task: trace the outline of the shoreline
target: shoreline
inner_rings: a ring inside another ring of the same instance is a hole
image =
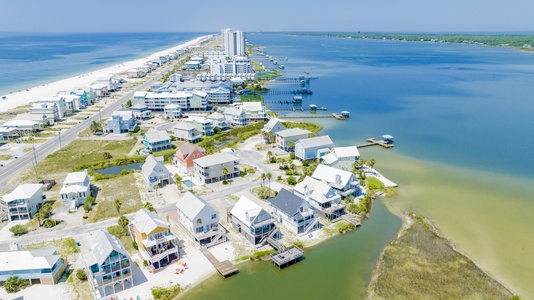
[[[151,54],[145,57],[119,63],[103,68],[69,77],[55,81],[49,82],[27,89],[3,95],[8,99],[0,99],[0,113],[5,112],[17,107],[27,105],[40,99],[57,95],[60,91],[70,91],[76,88],[87,86],[94,82],[98,77],[113,76],[122,73],[137,66],[143,65],[148,60],[153,60],[161,55],[191,46],[211,37],[213,35],[204,35],[183,43]]]

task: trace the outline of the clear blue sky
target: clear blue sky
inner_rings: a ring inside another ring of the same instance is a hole
[[[269,0],[263,1],[175,0],[12,0],[2,1],[0,17],[0,31],[45,32],[139,32],[147,31],[198,32],[214,32],[226,27],[248,31],[360,31],[385,32],[491,32],[534,31],[534,0],[368,0],[364,1],[360,0]]]

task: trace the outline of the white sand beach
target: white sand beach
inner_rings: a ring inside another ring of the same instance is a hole
[[[147,57],[118,64],[91,72],[75,76],[65,79],[45,84],[25,90],[5,95],[6,99],[0,100],[0,112],[4,112],[19,106],[25,105],[40,99],[57,95],[61,91],[70,91],[77,88],[87,86],[96,81],[98,77],[112,76],[142,65],[146,62],[157,58],[162,55],[194,45],[209,37],[210,36],[203,36],[187,42],[153,54]]]

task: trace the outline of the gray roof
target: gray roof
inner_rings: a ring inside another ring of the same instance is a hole
[[[322,147],[329,146],[333,146],[333,142],[332,141],[328,135],[324,135],[326,136],[320,136],[311,138],[301,139],[296,143],[301,143],[304,148]]]
[[[239,158],[229,153],[221,152],[222,153],[218,153],[210,155],[195,159],[194,162],[195,163],[204,168],[207,167],[219,164],[222,164],[235,161],[239,161]]]
[[[208,120],[209,119],[215,120],[224,118],[224,114],[223,116],[222,114],[218,112],[215,112],[207,116]]]
[[[307,130],[305,130],[298,128],[292,128],[288,129],[282,130],[276,133],[278,135],[283,137],[287,137],[305,134],[310,134],[311,132]]]
[[[170,138],[166,131],[159,131],[154,129],[150,129],[145,135],[146,139],[151,143],[168,140],[170,140]]]
[[[305,200],[296,195],[283,188],[282,188],[278,194],[273,198],[269,200],[272,206],[283,212],[287,215],[295,218],[298,220],[302,219],[302,215],[300,213],[299,209]]]
[[[96,233],[94,238],[92,242],[91,251],[83,256],[87,266],[90,266],[96,264],[101,265],[109,256],[113,250],[119,253],[124,255],[129,258],[128,254],[124,247],[118,238],[114,236],[103,230],[101,230]]]
[[[176,204],[177,209],[185,215],[191,220],[195,219],[202,210],[207,209],[210,215],[217,214],[217,211],[212,207],[202,198],[188,191]]]
[[[196,129],[196,126],[195,126],[189,122],[187,122],[181,121],[183,122],[178,122],[173,128],[173,129],[180,130],[184,130],[188,131],[191,130]]]
[[[142,173],[146,178],[150,177],[150,175],[154,173],[158,173],[158,174],[163,172],[170,173],[164,165],[164,158],[162,157],[155,157],[151,154],[146,158],[145,162],[142,167]]]

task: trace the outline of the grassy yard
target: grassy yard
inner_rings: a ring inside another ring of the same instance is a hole
[[[75,240],[71,237],[65,238],[51,241],[43,242],[32,244],[25,246],[20,247],[25,250],[37,249],[46,248],[57,248],[57,254],[71,262],[75,262],[77,260],[75,259],[79,254],[79,249],[77,245]]]
[[[9,160],[13,157],[12,156],[8,155],[0,155],[0,160]]]
[[[260,94],[254,93],[253,94],[241,95],[240,97],[242,102],[260,102],[262,101],[262,97]]]
[[[468,258],[453,249],[449,241],[437,234],[437,230],[429,223],[421,217],[412,218],[407,216],[410,226],[404,226],[399,237],[394,240],[384,250],[380,258],[368,289],[368,299],[512,299],[513,295],[503,286],[480,269]]]
[[[265,122],[257,122],[244,127],[239,127],[233,128],[227,132],[220,132],[212,136],[204,137],[202,141],[197,144],[204,148],[208,154],[210,154],[219,150],[227,147],[231,148],[235,147],[237,143],[242,142],[255,135],[259,134],[261,130],[265,124]]]
[[[115,217],[119,217],[119,213],[115,206],[115,199],[120,200],[122,204],[120,208],[120,214],[126,214],[138,211],[142,207],[142,203],[136,179],[134,174],[129,174],[110,179],[98,181],[97,184],[100,188],[100,192],[96,198],[96,203],[89,213],[88,222],[96,222]]]
[[[316,136],[316,134],[323,128],[320,126],[315,124],[302,122],[283,122],[283,124],[287,129],[294,128],[298,128],[306,130],[309,130],[311,133],[312,131],[312,137]]]

